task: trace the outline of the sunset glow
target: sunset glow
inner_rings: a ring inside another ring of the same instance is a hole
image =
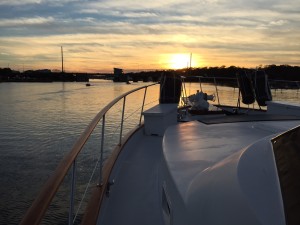
[[[61,68],[60,49],[63,45],[66,71],[97,72],[112,72],[114,67],[122,68],[126,71],[133,71],[155,69],[177,69],[190,67],[190,54],[192,53],[191,67],[230,66],[255,67],[261,65],[279,64],[300,65],[299,45],[300,33],[299,25],[300,21],[300,14],[295,9],[300,8],[300,1],[288,0],[283,2],[270,0],[264,2],[240,1],[201,1],[167,0],[163,2],[156,0],[145,2],[130,0],[101,1],[63,0],[58,1],[46,0],[41,1],[25,0],[5,0],[0,2],[0,68],[9,67],[16,70],[43,69],[59,70]]]
[[[170,60],[170,61],[169,67],[172,69],[179,69],[186,68],[190,66],[190,56],[186,54],[173,54],[175,55],[171,55]]]

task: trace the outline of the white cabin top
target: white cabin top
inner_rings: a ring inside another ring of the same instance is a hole
[[[200,221],[204,224],[266,224],[276,224],[281,225],[285,224],[283,206],[277,172],[270,140],[277,135],[300,124],[300,120],[287,120],[283,121],[266,121],[206,124],[196,121],[176,125],[167,129],[164,136],[163,143],[165,185],[170,199],[179,198],[182,204],[172,204],[175,212],[173,216],[180,214],[190,224],[196,224]],[[174,225],[178,221],[174,218]]]

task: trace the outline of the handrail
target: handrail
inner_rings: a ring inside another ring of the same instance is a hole
[[[100,209],[103,199],[106,194],[107,189],[107,185],[109,182],[109,178],[113,169],[113,167],[119,155],[123,149],[124,146],[130,138],[131,137],[137,132],[139,132],[139,130],[143,128],[143,125],[137,127],[126,134],[123,141],[120,145],[115,146],[115,148],[106,162],[103,166],[103,177],[102,184],[104,185],[99,185],[95,186],[87,205],[86,208],[83,218],[81,222],[81,225],[93,225],[97,223],[97,221]]]
[[[73,146],[71,150],[61,161],[52,175],[47,181],[40,192],[38,196],[34,201],[31,206],[26,213],[21,222],[20,225],[35,225],[39,224],[43,218],[57,191],[69,170],[72,165],[81,151],[83,147],[99,122],[108,111],[118,102],[123,98],[132,93],[137,91],[157,84],[158,83],[153,84],[144,86],[134,89],[123,94],[119,96],[112,101],[103,108],[94,118],[90,123],[85,130],[79,137]]]

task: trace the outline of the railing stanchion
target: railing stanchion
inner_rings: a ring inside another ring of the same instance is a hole
[[[74,202],[75,188],[75,182],[76,166],[76,160],[73,161],[72,172],[71,189],[70,198],[69,215],[69,219],[68,224],[71,225],[73,224],[74,206]]]
[[[183,102],[183,106],[187,106],[187,97],[185,83],[184,78],[186,77],[182,76],[181,75],[182,83],[182,90],[183,100],[184,98]]]
[[[69,153],[67,153],[56,168],[53,174],[42,188],[23,218],[19,225],[40,224],[46,213],[49,206],[52,202],[67,174],[69,175],[71,167],[73,172],[72,177],[72,185],[71,190],[69,220],[68,224],[73,224],[77,214],[74,214],[74,202],[76,177],[76,167],[75,162],[77,157],[81,152],[86,143],[89,139],[92,133],[102,118],[102,140],[101,144],[100,167],[99,185],[103,185],[103,180],[104,178],[102,172],[104,154],[105,118],[106,113],[122,99],[124,98],[122,118],[121,132],[120,137],[120,145],[122,138],[123,126],[125,106],[125,102],[126,96],[142,89],[146,87],[146,86],[142,87],[139,87],[127,92],[116,98],[104,107],[95,117],[89,124],[74,144]],[[94,168],[93,173],[97,168],[99,161],[98,161]],[[157,85],[157,83],[152,84],[147,86]]]
[[[102,127],[101,142],[101,146],[100,161],[100,173],[99,182],[99,186],[101,186],[103,181],[102,179],[102,175],[103,159],[104,146],[104,142],[105,126],[105,113],[102,118]]]
[[[201,93],[202,91],[203,93],[202,88],[201,77],[199,77],[199,81]]]
[[[141,110],[140,118],[139,122],[139,126],[141,126],[142,115],[144,108],[145,101],[147,90],[147,86],[145,89],[144,95],[143,102]]]
[[[218,92],[216,81],[216,78],[214,78],[214,82],[216,90],[217,97],[218,101],[219,106],[220,104]]]
[[[121,123],[120,132],[119,145],[121,145],[122,137],[123,128],[124,116],[125,108],[126,96],[124,96],[123,105],[122,116]]]

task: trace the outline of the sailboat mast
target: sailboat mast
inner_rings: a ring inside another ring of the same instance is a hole
[[[192,66],[192,53],[190,53],[190,70]]]
[[[61,45],[61,53],[62,67],[62,74],[64,72],[64,68],[63,57],[63,47]]]

